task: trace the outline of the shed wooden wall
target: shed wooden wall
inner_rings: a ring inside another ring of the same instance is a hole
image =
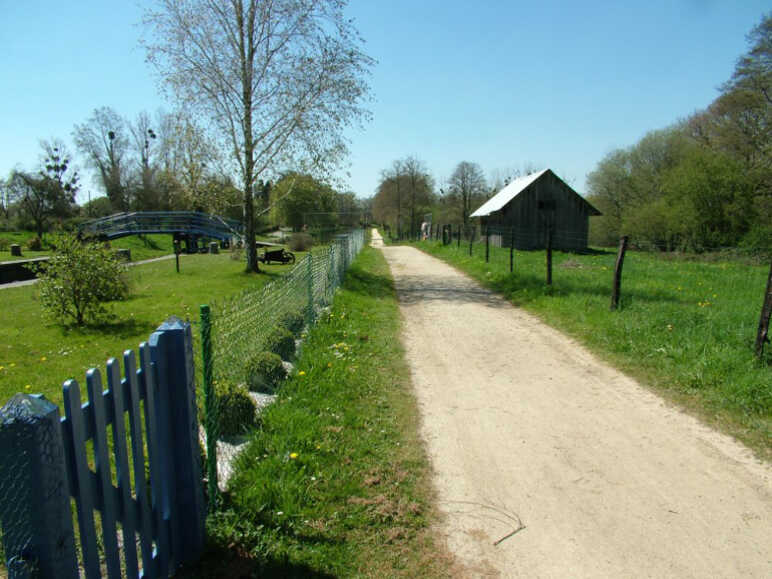
[[[509,203],[500,210],[481,220],[483,226],[510,228],[515,226],[515,248],[524,250],[541,249],[546,247],[550,219],[552,223],[553,235],[553,248],[557,249],[581,251],[587,249],[588,227],[591,208],[581,197],[551,172],[547,172],[540,178],[519,194]],[[540,210],[539,205],[554,203],[555,209],[551,218],[548,211]],[[502,238],[503,244],[508,247],[509,241],[506,235]]]

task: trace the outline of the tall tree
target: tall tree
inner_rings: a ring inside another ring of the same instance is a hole
[[[79,175],[71,166],[71,159],[63,144],[57,141],[49,142],[43,141],[41,144],[44,150],[42,165],[36,173],[15,172],[11,179],[11,186],[18,198],[21,210],[34,224],[37,235],[41,237],[48,227],[49,220],[53,217],[65,217],[69,215],[75,202],[75,197],[79,187]]]
[[[101,184],[115,211],[126,211],[130,207],[127,193],[129,142],[125,120],[109,106],[94,110],[91,117],[83,124],[74,126],[73,137],[77,148],[87,158],[90,165],[98,171]]]
[[[747,37],[747,41],[751,46],[749,51],[738,59],[734,72],[731,78],[722,88],[725,93],[740,90],[746,90],[757,94],[766,100],[767,104],[772,105],[772,12],[762,17],[762,21],[750,31]]]
[[[153,128],[150,116],[146,111],[141,111],[134,122],[130,124],[129,128],[132,138],[137,164],[138,179],[134,182],[132,199],[135,209],[151,211],[160,209],[161,200],[159,198],[155,180],[157,167],[153,160],[157,146],[156,141],[157,137],[156,132]]]
[[[150,61],[155,64],[163,79],[183,102],[205,112],[228,144],[242,183],[248,271],[259,271],[255,243],[253,189],[257,180],[281,164],[290,162],[301,169],[328,169],[338,163],[347,151],[342,129],[366,117],[362,102],[369,90],[365,78],[373,62],[362,50],[360,38],[351,20],[344,17],[345,0],[159,0],[158,8],[147,13],[145,20],[151,35],[145,43]]]
[[[478,164],[466,161],[462,161],[456,167],[449,181],[449,191],[450,199],[457,208],[460,218],[465,228],[468,224],[469,216],[472,210],[472,206],[484,196],[487,191],[487,185],[482,170]]]

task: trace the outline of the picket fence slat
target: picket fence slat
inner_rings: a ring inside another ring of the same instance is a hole
[[[0,470],[0,485],[16,485],[17,489],[37,488],[38,481],[59,493],[37,493],[45,503],[44,516],[31,516],[3,505],[0,536],[12,565],[26,564],[32,571],[37,563],[47,576],[99,578],[153,578],[170,576],[182,564],[196,560],[203,548],[205,507],[202,475],[199,462],[192,341],[190,325],[172,316],[139,347],[138,357],[131,349],[123,352],[123,377],[118,359],[107,360],[105,377],[94,367],[87,372],[85,386],[88,398],[84,403],[79,382],[70,379],[63,385],[64,417],[51,403],[42,404],[37,397],[19,394],[2,411],[11,418],[0,424],[0,435],[9,450],[21,446],[13,442],[24,427],[23,440],[32,441],[9,460],[19,468]],[[79,564],[75,547],[70,504],[75,500],[81,556]],[[23,423],[17,407],[29,412],[31,419]]]
[[[145,422],[150,469],[150,478],[153,510],[155,514],[156,538],[156,551],[153,558],[156,563],[155,574],[164,576],[168,573],[169,553],[169,540],[168,507],[165,503],[161,479],[162,473],[157,416],[157,388],[155,368],[151,360],[150,346],[143,342],[140,346],[140,363],[142,370],[143,379],[140,383],[144,386],[145,412]]]
[[[97,494],[101,499],[101,510],[102,536],[108,577],[119,579],[121,574],[119,552],[117,540],[116,513],[109,457],[109,451],[107,443],[106,426],[107,421],[101,375],[98,369],[90,369],[87,373],[87,388],[94,421],[94,456],[95,470],[97,474]]]
[[[128,462],[128,452],[126,440],[124,396],[119,363],[114,357],[107,361],[107,373],[108,389],[111,393],[113,416],[112,424],[118,493],[119,515],[122,524],[124,557],[127,577],[138,577],[138,565],[136,549],[136,529],[135,510],[132,506],[131,480]]]
[[[94,489],[87,460],[85,430],[81,401],[80,388],[76,380],[68,380],[63,386],[63,395],[67,422],[62,425],[70,430],[71,452],[74,465],[74,477],[77,486],[76,505],[84,569],[87,579],[99,579],[101,575],[97,548],[94,518]]]
[[[136,500],[138,505],[137,514],[140,530],[140,544],[142,555],[144,577],[155,577],[153,571],[152,528],[151,507],[147,490],[147,482],[145,474],[145,464],[144,441],[140,408],[140,402],[141,390],[138,382],[144,379],[144,374],[141,370],[137,371],[135,351],[128,351],[124,353],[125,383],[125,391],[128,395],[127,406],[129,413]]]

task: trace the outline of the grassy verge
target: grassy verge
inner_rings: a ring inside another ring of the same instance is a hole
[[[42,393],[58,405],[62,400],[61,383],[69,377],[84,381],[85,371],[91,367],[103,367],[107,358],[120,355],[125,349],[136,348],[170,315],[197,320],[199,304],[249,288],[258,287],[290,271],[290,267],[281,265],[261,266],[267,273],[259,275],[245,275],[243,261],[232,260],[227,252],[216,255],[192,255],[181,258],[181,271],[177,275],[173,259],[128,268],[128,276],[132,290],[130,299],[113,303],[116,320],[103,326],[80,328],[59,326],[43,316],[34,285],[0,290],[3,307],[0,311],[0,405],[17,392]]]
[[[449,560],[435,546],[428,528],[434,518],[427,460],[418,436],[418,418],[399,339],[399,314],[392,282],[382,254],[367,247],[351,268],[330,312],[320,319],[304,343],[296,374],[283,385],[276,403],[263,412],[261,428],[239,459],[224,511],[209,520],[210,548],[197,568],[188,570],[182,576],[230,577],[235,576],[306,577],[428,577],[449,575]]]
[[[476,246],[470,258],[468,244],[444,246],[433,241],[416,246],[450,263],[558,329],[578,339],[597,354],[707,421],[740,438],[769,461],[772,455],[772,354],[760,362],[753,357],[753,347],[769,266],[754,266],[725,260],[713,263],[678,260],[645,253],[628,252],[624,262],[621,309],[611,313],[609,308],[615,253],[610,251],[589,255],[553,253],[553,287],[545,286],[545,251],[514,252],[515,273],[509,274],[509,249],[491,248],[490,264],[484,261],[484,247]]]

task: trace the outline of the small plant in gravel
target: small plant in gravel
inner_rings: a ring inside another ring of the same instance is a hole
[[[278,325],[270,332],[267,342],[267,349],[276,354],[285,360],[289,360],[295,355],[295,340],[291,331],[282,325]]]
[[[222,436],[234,436],[242,434],[255,427],[257,422],[255,405],[244,385],[236,385],[226,381],[216,381],[215,386],[215,391],[217,398],[217,414],[218,434]]]
[[[245,368],[247,387],[253,391],[273,393],[287,376],[287,372],[282,363],[282,359],[276,354],[272,352],[264,351],[252,356],[248,359]]]
[[[288,330],[294,335],[300,334],[305,324],[305,315],[301,312],[292,312],[284,315],[281,321],[281,325]]]

